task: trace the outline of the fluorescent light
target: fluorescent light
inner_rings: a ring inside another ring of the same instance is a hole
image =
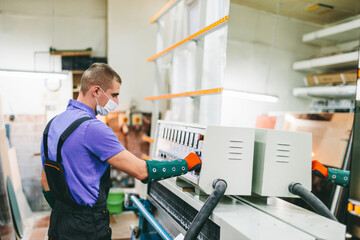
[[[52,78],[66,79],[68,77],[68,73],[66,72],[42,72],[32,71],[14,70],[8,70],[0,69],[0,78],[1,76],[6,77],[33,77]]]
[[[249,100],[259,101],[270,102],[278,102],[280,97],[271,95],[265,94],[255,93],[239,91],[234,90],[230,90],[224,89],[223,92],[224,96],[227,96],[239,98]]]

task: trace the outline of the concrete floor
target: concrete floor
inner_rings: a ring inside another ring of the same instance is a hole
[[[112,239],[115,240],[126,240],[130,239],[131,235],[131,226],[137,226],[138,224],[138,219],[136,215],[131,211],[127,211],[120,214],[112,214],[110,218],[110,226],[112,229]]]
[[[129,240],[131,236],[131,225],[135,226],[138,225],[138,219],[136,215],[131,211],[126,211],[120,214],[110,214],[110,226],[112,229],[112,240]],[[23,240],[47,240],[47,233],[49,225],[49,216],[41,217],[36,217],[35,222],[32,228],[24,230],[24,235]]]

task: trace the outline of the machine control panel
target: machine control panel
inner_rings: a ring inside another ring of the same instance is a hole
[[[160,160],[166,160],[183,159],[191,152],[196,153],[202,161],[202,167],[199,172],[191,171],[181,177],[199,186],[205,193],[210,194],[212,191],[212,184],[215,179],[221,178],[228,182],[227,195],[251,195],[251,189],[254,145],[255,129],[251,128],[226,127],[220,126],[205,126],[197,124],[187,124],[174,122],[158,121],[152,154],[153,159]]]

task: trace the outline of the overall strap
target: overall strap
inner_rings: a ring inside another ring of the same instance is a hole
[[[94,118],[88,117],[84,117],[82,118],[81,118],[72,123],[62,134],[60,137],[57,148],[57,162],[60,163],[61,163],[62,159],[61,153],[61,149],[63,144],[67,138],[79,125],[85,121],[93,119]]]
[[[50,126],[52,122],[55,118],[56,116],[50,120],[47,125],[43,133],[43,147],[45,158],[45,159],[49,159],[48,154],[48,143],[47,145],[48,138],[48,134]]]

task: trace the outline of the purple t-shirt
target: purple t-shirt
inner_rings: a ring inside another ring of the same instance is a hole
[[[64,167],[65,177],[70,191],[73,197],[78,204],[92,206],[96,203],[99,193],[100,179],[110,165],[105,161],[125,149],[119,141],[113,131],[107,125],[96,118],[93,110],[84,103],[71,99],[68,104],[66,111],[57,116],[52,122],[48,134],[48,149],[49,159],[56,161],[57,157],[57,146],[60,136],[70,124],[82,117],[89,117],[94,118],[84,122],[67,138],[62,147],[61,153],[62,157],[62,163]],[[44,167],[45,158],[43,148],[43,143],[41,143],[41,155],[43,166]]]

